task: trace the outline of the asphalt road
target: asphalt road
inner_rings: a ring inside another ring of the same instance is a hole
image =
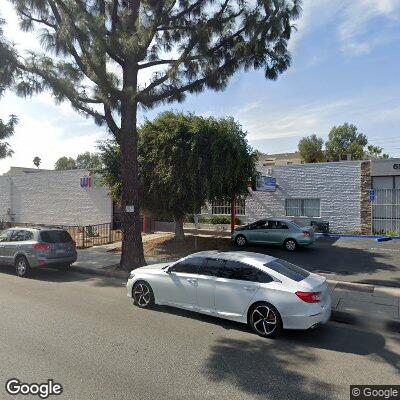
[[[14,277],[11,270],[3,269],[0,273],[0,353],[1,357],[0,384],[0,399],[14,398],[5,393],[4,384],[10,377],[16,377],[25,382],[43,382],[51,378],[63,385],[64,393],[58,398],[75,400],[106,399],[248,399],[349,399],[349,384],[400,384],[400,338],[398,334],[362,330],[352,326],[332,322],[320,329],[308,332],[291,332],[276,340],[262,339],[251,333],[242,325],[213,318],[167,308],[141,310],[133,306],[120,282],[100,279],[74,273],[64,273],[56,271],[40,271],[33,280]]]

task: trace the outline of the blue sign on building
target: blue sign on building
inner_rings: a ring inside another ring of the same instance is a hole
[[[376,192],[373,190],[372,189],[369,193],[369,200],[372,202],[376,200]]]
[[[257,179],[256,190],[259,191],[275,191],[277,186],[276,182],[276,178],[268,176],[261,176]]]

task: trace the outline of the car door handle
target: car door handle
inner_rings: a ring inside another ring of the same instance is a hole
[[[186,280],[190,283],[196,283],[197,281],[197,279],[189,278]]]
[[[251,286],[244,286],[243,288],[248,291],[255,291],[253,290],[257,289]]]

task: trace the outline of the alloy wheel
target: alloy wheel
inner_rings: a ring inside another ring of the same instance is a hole
[[[276,315],[274,311],[269,307],[265,305],[258,305],[253,311],[251,317],[251,321],[254,328],[260,335],[265,336],[270,336],[275,330],[277,326],[278,320]]]
[[[294,240],[287,240],[285,244],[286,249],[290,251],[294,251],[296,248],[296,244]]]
[[[133,296],[136,303],[141,307],[145,307],[149,305],[151,300],[151,293],[149,288],[146,284],[142,283],[139,283],[134,289],[134,291]]]
[[[17,262],[17,271],[20,276],[23,276],[26,272],[27,268],[25,260],[21,259]]]
[[[246,242],[246,240],[244,236],[238,236],[236,239],[236,244],[239,246],[245,246]]]

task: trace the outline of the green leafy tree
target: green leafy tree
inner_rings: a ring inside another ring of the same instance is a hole
[[[31,52],[24,58],[18,56],[14,48],[4,40],[0,40],[0,55],[7,66],[0,74],[0,80],[9,80],[17,93],[24,96],[49,89],[57,101],[69,100],[73,108],[85,115],[93,117],[97,124],[106,124],[121,149],[122,207],[133,205],[135,210],[140,210],[138,166],[138,151],[137,114],[138,106],[148,109],[165,102],[183,101],[186,93],[198,93],[205,89],[222,90],[227,86],[229,78],[239,69],[263,68],[267,79],[274,79],[290,65],[290,56],[287,47],[294,21],[299,17],[301,0],[178,0],[11,0],[21,20],[21,28],[25,30],[40,30],[44,53]],[[144,259],[138,212],[130,212],[123,215],[123,237],[121,266],[127,270],[145,263]],[[141,74],[149,77],[145,82],[138,82]]]
[[[327,142],[326,143],[326,151],[328,158],[334,161],[339,161],[345,159],[349,154],[353,160],[360,160],[364,158],[364,148],[368,142],[367,137],[363,134],[358,132],[358,128],[352,124],[345,123],[342,125],[333,127],[329,133]]]
[[[367,150],[366,157],[368,158],[387,159],[389,158],[389,154],[385,153],[383,153],[383,148],[381,147],[370,144],[370,145],[367,146]]]
[[[320,162],[324,161],[325,157],[323,149],[323,145],[324,143],[323,139],[318,137],[314,134],[307,137],[302,138],[299,142],[298,147],[299,152],[301,157],[304,162],[309,163],[313,163]]]
[[[33,163],[37,168],[39,168],[39,167],[41,163],[41,158],[37,156],[35,158],[34,156]]]
[[[11,115],[9,120],[8,122],[4,122],[0,118],[0,159],[4,158],[9,157],[13,154],[13,150],[11,149],[9,143],[5,140],[11,137],[14,133],[14,128],[18,121],[17,117],[15,115]]]
[[[64,156],[64,157],[59,158],[56,163],[54,168],[59,171],[66,170],[70,170],[77,169],[76,162],[72,157],[68,157]]]
[[[165,112],[153,121],[146,121],[139,131],[139,170],[142,206],[153,215],[174,218],[176,227],[175,238],[180,241],[184,238],[183,221],[187,214],[198,213],[207,200],[231,199],[247,193],[247,182],[256,175],[256,163],[258,155],[249,145],[246,139],[246,134],[239,125],[231,118],[215,119],[170,112]],[[103,180],[111,188],[111,192],[117,200],[121,194],[120,155],[119,148],[110,141],[100,145],[102,160],[104,165]]]
[[[76,167],[79,169],[86,169],[86,170],[95,172],[101,169],[102,168],[101,161],[99,154],[87,151],[78,155],[76,159]]]

